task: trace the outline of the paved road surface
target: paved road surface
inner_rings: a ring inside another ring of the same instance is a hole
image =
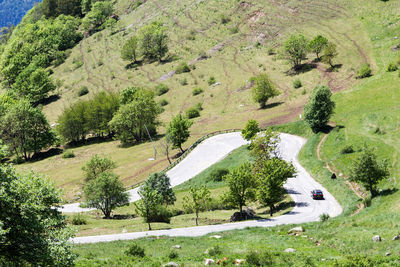
[[[246,227],[267,227],[284,224],[296,224],[320,220],[319,216],[324,213],[330,214],[330,217],[338,216],[342,211],[341,206],[327,190],[313,179],[299,163],[297,159],[297,155],[304,144],[306,140],[300,137],[286,134],[280,134],[281,141],[279,147],[282,158],[293,163],[297,170],[298,174],[296,178],[289,178],[285,186],[296,205],[290,213],[274,218],[270,219],[249,221],[216,225],[192,227],[162,230],[106,235],[79,237],[73,239],[73,243],[86,243],[105,242],[119,240],[127,240],[150,236],[201,236],[210,233],[238,229],[242,229]],[[206,140],[197,147],[179,164],[167,173],[171,179],[172,186],[176,186],[193,177],[208,167],[217,162],[236,148],[237,148],[247,143],[241,138],[240,133],[229,133],[212,137]],[[324,192],[325,200],[313,200],[310,196],[311,189],[320,189]],[[131,200],[134,201],[138,199],[137,190],[131,190]]]

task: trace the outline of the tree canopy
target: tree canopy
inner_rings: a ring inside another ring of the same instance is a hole
[[[145,182],[143,186],[149,187],[157,191],[159,193],[162,198],[162,203],[168,205],[173,205],[176,200],[176,197],[174,192],[171,187],[170,180],[170,178],[164,173],[152,173],[154,174],[149,175],[148,179]]]
[[[321,35],[317,35],[316,37],[309,42],[308,47],[311,52],[315,53],[318,60],[320,60],[320,54],[327,45],[328,43],[328,39]]]
[[[243,129],[241,133],[243,138],[249,141],[250,140],[260,131],[259,125],[257,121],[253,120],[248,120],[248,121]]]
[[[190,135],[190,133],[189,128],[192,126],[193,122],[179,114],[173,118],[169,124],[168,129],[167,127],[167,132],[169,140],[172,142],[174,148],[180,148],[183,154],[182,144],[187,140]]]
[[[185,196],[183,204],[186,211],[187,212],[193,211],[196,215],[196,226],[198,226],[198,222],[199,212],[202,211],[206,210],[211,200],[210,194],[210,190],[205,186],[204,186],[200,188],[195,188],[191,187],[189,191],[189,196]]]
[[[82,168],[82,169],[85,173],[85,180],[88,181],[93,180],[97,178],[103,173],[111,170],[117,167],[115,162],[110,159],[106,157],[99,157],[96,153]]]
[[[283,55],[292,65],[294,69],[298,69],[301,66],[302,60],[306,59],[307,54],[308,42],[308,41],[304,35],[300,34],[293,34],[284,42],[283,47]]]
[[[267,74],[261,74],[257,76],[252,78],[251,77],[251,81],[255,83],[252,89],[252,94],[254,101],[258,102],[259,103],[261,108],[265,108],[266,107],[266,103],[269,99],[279,95],[280,93],[270,79]]]

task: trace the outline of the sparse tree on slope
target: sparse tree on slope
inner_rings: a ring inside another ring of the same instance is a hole
[[[320,54],[327,45],[328,44],[328,40],[324,37],[321,35],[319,35],[309,42],[308,46],[310,51],[316,54],[317,60],[320,60]]]
[[[253,120],[248,120],[248,121],[244,128],[243,128],[241,133],[243,138],[249,141],[250,140],[260,131],[259,125],[257,121]]]
[[[97,178],[103,173],[111,170],[115,168],[116,168],[116,163],[110,159],[106,157],[103,158],[99,157],[96,153],[82,168],[82,169],[85,173],[85,177],[86,181],[88,181],[93,180]]]
[[[323,62],[330,65],[331,68],[334,68],[333,60],[338,54],[337,50],[336,49],[336,45],[333,43],[329,42],[324,48],[323,50],[322,61]]]
[[[250,79],[254,82],[254,85],[252,89],[253,100],[259,103],[261,108],[265,108],[266,107],[266,103],[269,99],[279,95],[280,93],[276,88],[276,87],[269,78],[267,74],[261,74],[257,76]]]
[[[196,226],[198,226],[198,222],[199,212],[207,209],[208,205],[211,200],[210,193],[209,189],[204,186],[200,188],[190,188],[190,195],[184,197],[184,206],[185,210],[190,211],[194,211],[196,215]]]
[[[180,149],[183,154],[182,144],[187,140],[190,135],[189,129],[193,123],[188,119],[184,117],[180,114],[179,114],[173,118],[168,127],[167,130],[168,135],[175,149],[176,148],[180,148]]]
[[[292,63],[294,69],[299,69],[303,60],[306,59],[308,47],[308,42],[306,38],[302,35],[301,34],[297,35],[292,35],[284,42],[283,47],[283,56]]]

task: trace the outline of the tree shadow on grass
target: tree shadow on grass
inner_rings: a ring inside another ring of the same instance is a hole
[[[317,64],[312,62],[311,63],[307,62],[307,63],[302,64],[298,67],[296,68],[292,68],[284,73],[287,75],[290,76],[295,76],[302,73],[306,73],[316,68],[317,68]]]
[[[114,214],[116,215],[113,215],[111,219],[116,220],[121,220],[132,219],[136,218],[136,215],[134,214],[126,214],[122,215],[118,214]]]
[[[34,106],[43,105],[44,105],[44,106],[57,101],[61,98],[59,95],[55,94],[56,95],[52,95],[39,101],[35,103],[34,102]]]
[[[385,189],[379,192],[378,192],[377,196],[386,196],[391,195],[397,192],[399,190],[396,188],[388,188],[390,189]]]
[[[120,144],[119,147],[124,148],[129,148],[140,144],[147,143],[151,143],[151,142],[148,138],[140,141],[135,141],[123,144]],[[161,134],[157,134],[155,135],[151,135],[152,141],[155,142],[163,138],[166,135]]]
[[[278,106],[284,103],[284,102],[279,101],[281,102],[276,102],[268,104],[264,107],[263,108],[259,108],[263,110],[273,108]]]
[[[336,64],[334,65],[332,66],[334,67],[329,67],[327,70],[327,72],[335,72],[343,66],[343,64]]]
[[[59,148],[52,148],[48,150],[47,151],[35,153],[29,161],[31,162],[43,160],[47,158],[55,156],[63,153],[63,149]]]

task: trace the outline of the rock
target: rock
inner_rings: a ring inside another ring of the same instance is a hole
[[[303,227],[301,226],[297,226],[299,227],[295,227],[289,230],[288,233],[296,233],[303,232],[305,231]]]
[[[400,234],[399,234],[395,236],[394,236],[392,240],[395,241],[395,240],[399,240],[400,238]]]
[[[385,255],[386,256],[390,256],[392,254],[390,252],[386,252]]]
[[[221,82],[217,82],[213,84],[212,87],[216,87],[215,86],[221,85]]]
[[[213,265],[215,262],[213,259],[205,259],[205,265]]]
[[[238,265],[236,266],[240,265],[245,264],[245,260],[243,259],[237,259],[234,261],[234,265]]]
[[[293,253],[297,251],[296,250],[292,248],[289,248],[285,249],[285,252],[289,253]]]
[[[212,235],[214,236],[210,236],[210,238],[214,238],[219,239],[223,237],[219,235]]]
[[[163,265],[165,267],[178,267],[179,265],[177,263],[173,262],[169,262]]]
[[[181,246],[179,245],[175,245],[170,248],[178,249],[181,249]]]
[[[381,237],[378,235],[376,235],[372,237],[372,240],[375,242],[380,242],[381,241]]]
[[[237,212],[236,212],[231,216],[230,221],[231,222],[235,222],[239,221],[252,219],[255,218],[255,214],[254,210],[248,207],[246,209],[241,212],[243,213]]]
[[[397,35],[396,37],[395,35],[394,39],[398,39]]]

